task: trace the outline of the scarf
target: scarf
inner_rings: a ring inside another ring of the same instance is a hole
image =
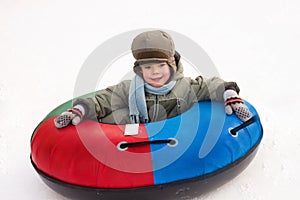
[[[176,83],[176,81],[171,81],[161,87],[154,87],[144,82],[144,81],[140,76],[136,75],[131,82],[129,92],[129,111],[131,123],[135,124],[138,123],[145,123],[149,122],[148,114],[145,95],[145,91],[148,93],[158,95],[164,95],[168,93],[172,90]]]

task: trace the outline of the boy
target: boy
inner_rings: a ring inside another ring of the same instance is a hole
[[[183,77],[183,67],[180,60],[180,54],[175,49],[174,43],[170,35],[163,31],[156,30],[144,32],[135,37],[132,43],[131,49],[133,55],[136,60],[133,69],[136,75],[132,80],[123,81],[116,85],[112,86],[100,91],[94,96],[89,98],[76,100],[73,107],[55,119],[55,123],[56,127],[61,128],[71,124],[76,125],[84,119],[93,119],[105,123],[119,124],[138,123],[144,123],[158,121],[176,116],[188,110],[195,102],[207,100],[216,101],[225,101],[225,110],[227,114],[235,113],[243,122],[251,118],[251,114],[248,109],[243,103],[242,99],[238,97],[239,88],[235,82],[226,82],[221,79],[216,77],[205,80],[202,76],[198,76],[195,80],[187,77]]]

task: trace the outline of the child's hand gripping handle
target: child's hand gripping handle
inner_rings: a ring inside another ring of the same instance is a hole
[[[234,112],[237,116],[240,119],[244,122],[248,120],[252,117],[252,115],[248,108],[244,103],[242,99],[240,98],[235,90],[229,89],[225,91],[223,97],[224,97],[225,105],[225,112],[229,115],[230,115]]]
[[[69,109],[61,114],[61,115],[54,119],[54,123],[57,128],[62,128],[67,126],[72,123],[74,125],[75,125],[79,124],[82,120],[84,116],[85,112],[85,111],[84,107],[80,105],[77,105],[72,108]]]

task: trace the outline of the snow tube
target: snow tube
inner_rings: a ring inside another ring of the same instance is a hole
[[[53,189],[63,195],[73,199],[172,199],[193,198],[218,187],[227,182],[244,170],[255,156],[263,135],[263,131],[257,111],[250,103],[244,102],[253,114],[252,118],[245,122],[240,121],[235,115],[227,116],[224,111],[224,104],[217,102],[203,102],[195,103],[191,109],[176,117],[157,122],[134,125],[125,125],[105,124],[90,120],[86,120],[76,126],[71,126],[61,129],[54,127],[53,119],[72,105],[72,99],[55,109],[46,116],[34,131],[31,140],[31,160],[32,164],[44,182]]]

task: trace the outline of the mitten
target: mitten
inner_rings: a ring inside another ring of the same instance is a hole
[[[64,112],[59,116],[56,119],[55,117],[54,123],[57,128],[62,128],[68,126],[71,122],[74,126],[75,125],[79,124],[82,120],[84,116],[85,112],[85,110],[83,106],[81,105],[77,105],[72,108],[71,108]]]
[[[237,116],[237,117],[243,121],[245,121],[249,120],[252,116],[252,115],[248,108],[244,103],[235,90],[229,89],[225,91],[223,97],[224,97],[225,105],[225,112],[229,115],[230,115],[234,112]]]

